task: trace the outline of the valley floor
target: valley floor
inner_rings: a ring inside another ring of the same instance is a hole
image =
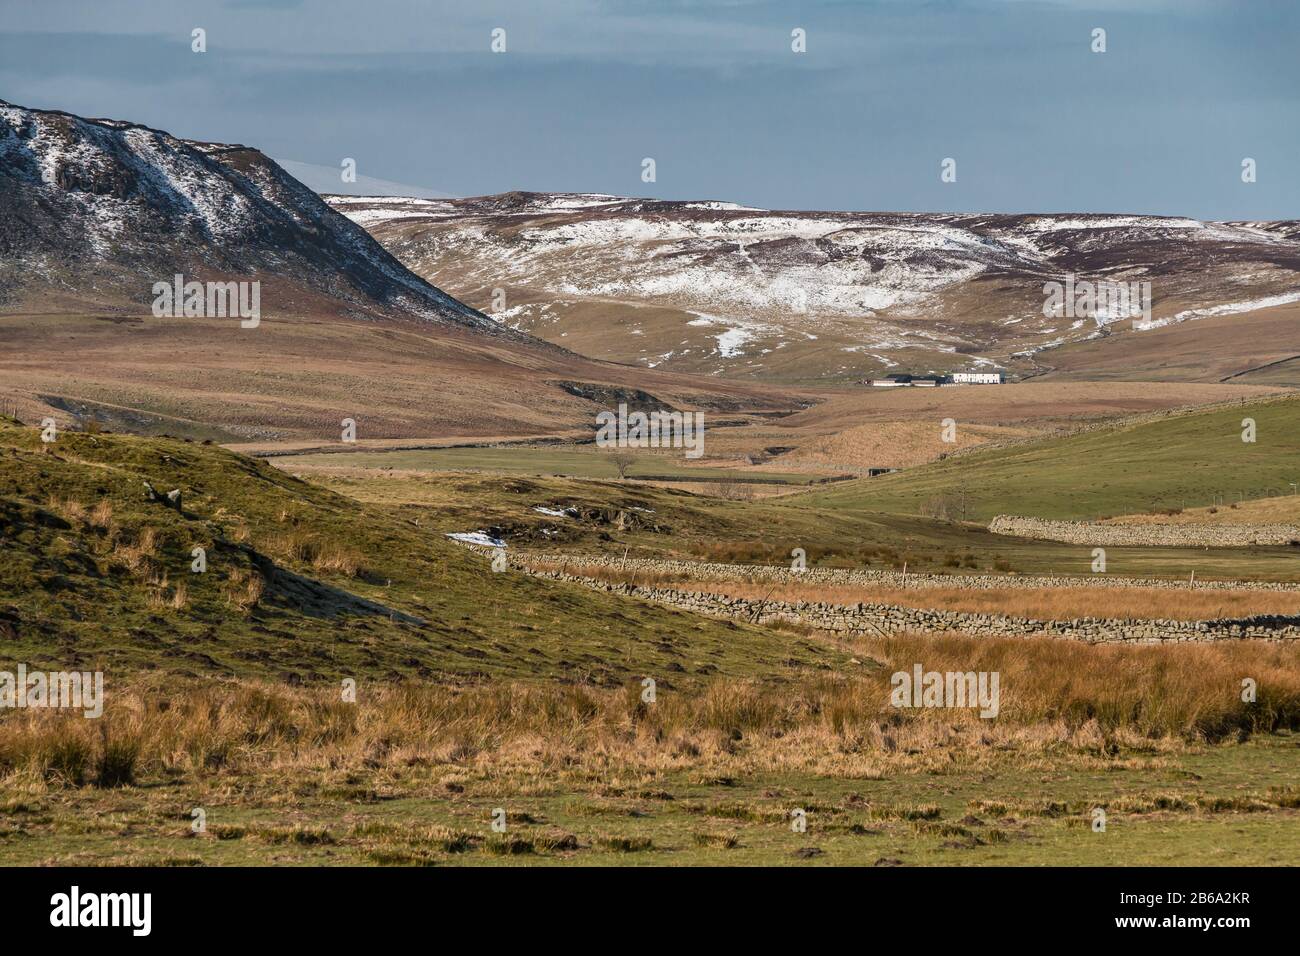
[[[105,671],[109,690],[103,720],[28,708],[0,713],[0,863],[190,865],[783,864],[1298,865],[1300,656],[1294,643],[1239,640],[1150,646],[918,633],[863,637],[710,618],[491,566],[448,534],[500,535],[515,556],[593,552],[605,557],[789,566],[792,549],[805,549],[809,568],[885,571],[874,597],[979,610],[983,601],[1043,617],[1112,609],[1138,615],[1295,610],[1291,589],[1209,589],[1173,612],[1167,589],[1070,588],[1052,595],[1003,587],[1030,573],[1089,577],[1090,548],[992,534],[978,524],[917,513],[913,482],[952,483],[963,473],[1000,475],[1019,445],[817,492],[751,502],[608,478],[362,468],[295,474],[294,459],[254,460],[199,441],[68,431],[43,444],[37,429],[0,421],[0,631],[13,661]],[[1111,549],[1109,575],[1297,583],[1292,547]],[[1001,675],[1000,714],[986,721],[969,708],[898,708],[891,703],[891,675],[915,668]],[[1091,467],[1122,460],[1133,470],[1124,499],[1141,511],[1186,461],[1124,431],[1085,437]],[[1242,456],[1239,474],[1290,468],[1295,402],[1259,406],[1268,455]],[[1057,506],[1061,483],[1092,481],[1040,467],[1037,487],[987,481],[989,498]],[[905,569],[933,575],[934,600],[879,590]],[[1174,450],[1204,442],[1205,429],[1175,420],[1150,426]],[[185,492],[174,509],[141,491],[144,483]],[[979,592],[946,587],[968,576],[998,583]],[[790,598],[863,599],[823,587]],[[195,543],[206,549],[207,571],[193,572]],[[1243,699],[1246,676],[1259,695]]]

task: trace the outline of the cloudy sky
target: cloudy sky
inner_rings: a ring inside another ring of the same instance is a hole
[[[344,157],[356,158],[358,174],[458,196],[526,189],[729,200],[768,208],[881,210],[1146,212],[1224,219],[1300,218],[1300,2],[1260,0],[675,0],[0,0],[0,98],[19,104],[138,121],[185,137],[250,144],[274,157],[336,169]],[[1257,161],[1257,182],[1243,184],[1240,165],[1247,156]],[[207,53],[191,52],[191,30],[206,29]],[[956,159],[956,183],[940,182],[941,161]],[[806,54],[790,50],[793,29],[806,30]],[[640,179],[645,156],[656,160],[656,183]],[[1095,28],[1106,30],[1106,53],[1091,52]],[[505,29],[506,53],[490,50],[495,28]]]

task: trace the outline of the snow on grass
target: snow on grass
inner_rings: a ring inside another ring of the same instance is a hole
[[[475,531],[463,533],[446,533],[447,537],[462,543],[486,547],[501,548],[506,548],[507,544],[502,539],[496,538],[483,531]]]
[[[724,324],[730,326],[722,332],[713,336],[717,343],[716,351],[722,358],[734,358],[744,354],[742,346],[761,332],[770,331],[768,327],[753,323],[737,323],[714,316],[694,312],[698,317],[686,324],[693,326],[708,326]]]
[[[1300,290],[1241,302],[1227,303],[1205,308],[1188,310],[1164,318],[1147,321],[1135,321],[1132,328],[1136,331],[1144,331],[1203,318],[1244,313],[1261,309],[1284,305],[1300,301]]]
[[[358,225],[365,226],[396,220],[430,218],[432,214],[431,210],[390,209],[378,208],[354,210],[344,209],[339,210],[343,215]]]

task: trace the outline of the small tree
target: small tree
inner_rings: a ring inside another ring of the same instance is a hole
[[[753,487],[731,476],[721,476],[714,482],[706,486],[707,492],[713,496],[726,500],[735,501],[748,501],[754,498]]]
[[[636,459],[636,456],[629,452],[623,451],[613,453],[610,457],[610,460],[617,470],[619,479],[624,479],[627,472]]]

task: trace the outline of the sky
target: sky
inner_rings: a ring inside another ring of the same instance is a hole
[[[478,195],[515,190],[599,192],[673,199],[715,199],[774,209],[958,212],[1129,212],[1225,219],[1300,219],[1300,1],[1277,0],[569,0],[0,0],[0,98],[20,105],[135,121],[188,138],[242,143],[330,177],[346,157],[356,160],[357,178],[416,186],[426,195]],[[206,53],[191,50],[195,28],[206,30]],[[943,160],[955,159],[955,181],[942,182]],[[1256,181],[1242,182],[1242,162],[1253,158]],[[805,31],[806,53],[792,50],[795,29]],[[644,159],[654,159],[655,182],[643,181]],[[1105,52],[1093,52],[1096,29],[1105,30]],[[496,29],[504,30],[505,52],[491,49]]]

